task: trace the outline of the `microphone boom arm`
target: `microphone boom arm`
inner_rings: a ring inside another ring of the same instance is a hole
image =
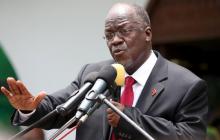
[[[108,106],[115,112],[128,122],[130,124],[144,136],[148,139],[151,140],[156,140],[151,136],[139,126],[132,120],[120,110],[116,107],[109,101],[107,99],[103,94],[99,94],[101,95],[98,95],[98,98]]]

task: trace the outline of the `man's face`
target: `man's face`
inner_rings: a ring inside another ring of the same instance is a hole
[[[107,18],[105,24],[105,35],[107,43],[108,46],[111,54],[115,61],[121,64],[125,67],[126,71],[131,74],[139,68],[148,57],[149,55],[149,47],[147,46],[147,42],[146,38],[148,34],[146,34],[146,26],[145,26],[139,21],[135,19],[134,14],[128,13],[124,13],[122,14],[117,12],[112,14],[110,13]]]

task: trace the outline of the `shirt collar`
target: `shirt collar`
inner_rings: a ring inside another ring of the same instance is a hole
[[[136,71],[131,75],[136,81],[136,82],[142,86],[144,86],[155,64],[156,64],[157,58],[153,51],[151,51],[151,53],[149,57],[141,66],[142,67],[139,67],[137,71]],[[126,72],[125,76],[129,76]]]

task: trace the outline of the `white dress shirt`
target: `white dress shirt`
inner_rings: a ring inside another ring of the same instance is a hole
[[[157,59],[157,58],[153,51],[151,51],[151,53],[148,59],[144,62],[140,68],[131,75],[130,76],[134,78],[136,82],[133,86],[134,96],[134,100],[132,106],[133,107],[135,106],[138,100],[143,89],[146,82],[147,81],[150,74],[152,70],[156,63]],[[124,90],[124,85],[121,89],[121,96]],[[129,76],[126,72],[125,77],[128,76]]]

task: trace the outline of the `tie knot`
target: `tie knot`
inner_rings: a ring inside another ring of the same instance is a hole
[[[129,76],[128,75],[125,79],[125,85],[128,86],[128,85],[131,86],[135,83],[135,79],[133,77]]]

